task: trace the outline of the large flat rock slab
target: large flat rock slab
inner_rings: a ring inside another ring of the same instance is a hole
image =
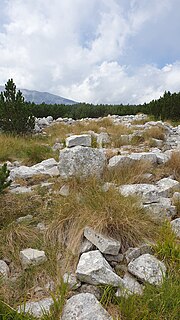
[[[121,245],[122,244],[118,241],[111,238],[105,236],[95,231],[91,228],[90,227],[86,227],[84,231],[84,236],[93,244],[103,253],[106,254],[114,255],[118,255]]]
[[[80,293],[68,299],[64,308],[61,320],[112,320],[112,318],[108,313],[101,305],[94,295],[89,293]]]
[[[94,251],[87,252],[82,254],[78,263],[76,273],[78,279],[82,282],[88,283],[94,285],[104,284],[105,285],[111,285],[115,287],[122,286],[123,286],[123,281],[113,270],[109,264],[103,256],[98,250],[94,250]]]
[[[81,135],[73,135],[67,138],[66,139],[66,147],[71,148],[69,147],[79,146],[83,146],[90,147],[91,145],[91,135],[89,134],[83,134]]]
[[[129,263],[128,267],[128,271],[140,280],[143,281],[149,282],[151,284],[158,285],[162,284],[163,278],[164,277],[166,272],[166,268],[163,262],[159,261],[157,258],[152,255],[148,254],[144,254]]]

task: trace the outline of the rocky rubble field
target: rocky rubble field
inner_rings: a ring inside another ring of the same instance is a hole
[[[172,266],[166,258],[165,241],[160,249],[163,231],[171,237],[166,244],[170,249],[172,240],[176,267],[179,256],[180,216],[180,125],[175,127],[161,121],[149,121],[146,115],[140,114],[135,116],[109,116],[105,118],[76,120],[65,118],[54,120],[50,116],[42,119],[36,119],[35,136],[43,141],[50,141],[49,147],[55,156],[31,165],[24,164],[23,159],[6,159],[10,172],[11,186],[0,196],[1,214],[0,266],[1,286],[0,293],[4,302],[9,306],[10,310],[17,310],[19,314],[34,318],[70,320],[143,319],[170,319],[162,314],[155,316],[148,314],[144,317],[128,317],[121,308],[122,303],[128,306],[128,300],[145,296],[148,285],[155,290],[161,290],[166,282]],[[173,305],[174,315],[171,319],[178,319],[175,313],[178,307]]]

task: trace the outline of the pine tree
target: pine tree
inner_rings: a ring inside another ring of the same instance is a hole
[[[18,134],[25,134],[32,131],[34,127],[35,123],[35,120],[33,115],[32,114],[28,103],[25,102],[21,91],[20,90],[16,91],[16,86],[13,81],[13,79],[9,79],[6,85],[5,86],[5,91],[0,93],[0,127],[3,131],[8,132],[10,132]]]
[[[10,171],[7,168],[7,164],[5,163],[0,169],[0,194],[1,194],[3,190],[9,186],[10,186],[11,182],[11,180],[8,180],[9,175]]]

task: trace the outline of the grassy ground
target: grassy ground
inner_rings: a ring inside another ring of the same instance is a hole
[[[37,187],[31,194],[17,195],[11,194],[7,191],[0,195],[0,259],[4,259],[11,265],[11,276],[9,280],[1,283],[0,292],[0,319],[30,320],[34,317],[17,314],[14,309],[21,303],[32,299],[37,299],[54,294],[54,307],[49,315],[44,315],[43,320],[53,320],[58,318],[62,312],[62,308],[69,293],[61,279],[64,271],[74,271],[77,261],[84,227],[88,225],[99,231],[122,241],[122,250],[124,251],[130,246],[135,246],[145,241],[158,241],[155,249],[157,257],[165,261],[168,267],[167,276],[161,288],[146,285],[143,296],[132,296],[127,299],[116,300],[113,288],[105,288],[102,303],[116,319],[128,320],[145,319],[178,320],[179,286],[179,276],[178,272],[179,264],[179,244],[168,226],[164,226],[160,233],[161,226],[143,211],[137,198],[129,197],[125,198],[112,188],[107,192],[102,191],[102,187],[105,182],[113,182],[118,185],[130,183],[150,182],[143,174],[153,173],[154,180],[173,174],[180,182],[180,153],[175,153],[169,162],[157,168],[152,167],[148,162],[142,161],[110,172],[106,170],[100,180],[93,178],[84,180],[78,179],[71,179],[64,181],[59,178],[52,178],[40,176],[34,177],[26,181],[20,179],[15,182],[29,186],[45,181],[53,183],[51,192],[48,188]],[[56,141],[64,142],[67,135],[71,133],[78,134],[92,130],[97,133],[103,131],[109,133],[111,140],[109,147],[113,146],[121,147],[120,135],[133,132],[123,125],[113,125],[109,117],[97,122],[86,123],[78,122],[74,125],[59,124],[46,129],[46,136],[26,137],[18,137],[0,134],[0,162],[19,160],[28,165],[36,163],[50,157],[59,157],[50,149]],[[19,259],[19,251],[28,247],[44,250],[49,260],[42,265],[23,270]],[[65,183],[69,186],[70,192],[68,198],[60,196],[58,192]],[[162,132],[153,130],[143,139],[156,138],[162,138]],[[31,221],[17,224],[16,219],[31,213],[32,217]],[[44,222],[47,229],[43,232],[36,227],[39,222]],[[47,283],[55,283],[51,291],[47,287]],[[37,286],[42,288],[40,293],[36,292]]]

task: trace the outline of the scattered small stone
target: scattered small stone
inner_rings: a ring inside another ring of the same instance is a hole
[[[77,278],[82,282],[83,282],[95,285],[102,284],[111,285],[117,287],[117,286],[121,286],[123,285],[123,281],[113,270],[109,264],[98,250],[94,250],[96,251],[92,251],[85,253],[83,253],[80,258],[76,271]]]
[[[128,263],[133,260],[137,258],[141,255],[141,251],[140,248],[130,248],[125,252],[125,256],[127,263]]]
[[[61,320],[108,320],[112,320],[112,318],[108,313],[101,305],[94,295],[89,293],[80,293],[68,299],[64,308]]]
[[[66,139],[66,147],[71,148],[69,147],[79,146],[90,147],[91,145],[91,135],[83,134],[81,135],[73,135],[67,138]]]
[[[81,286],[81,282],[77,279],[76,275],[71,273],[70,274],[66,273],[65,273],[63,277],[64,284],[65,283],[67,283],[69,288],[72,290],[76,290],[77,289]]]
[[[128,297],[130,295],[135,294],[142,295],[143,291],[143,286],[137,281],[135,277],[134,277],[130,274],[128,272],[124,275],[123,279],[124,283],[124,288],[119,288],[116,293],[116,296],[119,297],[123,296],[124,297]]]
[[[166,272],[166,268],[163,262],[159,261],[157,258],[152,255],[148,254],[144,254],[129,263],[128,267],[128,271],[142,281],[146,281],[150,283],[151,284],[158,285],[162,284],[162,282]]]
[[[15,221],[18,223],[26,223],[30,222],[33,218],[33,216],[29,214],[30,215],[22,216],[24,217],[20,217]]]
[[[171,225],[172,229],[178,238],[180,238],[180,218],[178,218],[174,219],[172,222],[171,220]]]
[[[106,237],[103,235],[95,231],[91,228],[90,227],[86,227],[84,231],[84,236],[92,243],[103,253],[105,254],[118,255],[121,245],[122,244],[118,241],[108,237]]]
[[[102,293],[99,287],[94,285],[86,284],[82,284],[82,285],[78,290],[79,293],[88,293],[93,294],[99,301],[102,297]]]
[[[160,180],[156,183],[156,184],[159,190],[159,196],[166,197],[167,197],[171,196],[174,192],[175,191],[179,190],[180,188],[180,182],[177,181],[170,178],[164,178]]]
[[[67,185],[63,185],[60,189],[59,193],[61,196],[68,197],[69,195],[69,186]]]
[[[10,271],[8,266],[5,261],[1,260],[0,261],[0,278],[1,276],[6,279],[7,278],[8,278]]]
[[[81,245],[80,250],[80,254],[90,251],[94,250],[95,248],[95,247],[90,241],[85,238],[84,238]]]
[[[39,301],[34,301],[26,302],[26,303],[19,306],[17,310],[19,313],[22,312],[26,314],[27,312],[35,317],[40,318],[43,316],[44,312],[49,312],[50,310],[51,305],[53,305],[53,299],[51,298],[45,298]]]
[[[20,252],[20,257],[22,265],[22,266],[26,268],[27,267],[30,265],[38,265],[47,261],[47,258],[44,251],[37,250],[37,249],[28,248],[21,251]]]

